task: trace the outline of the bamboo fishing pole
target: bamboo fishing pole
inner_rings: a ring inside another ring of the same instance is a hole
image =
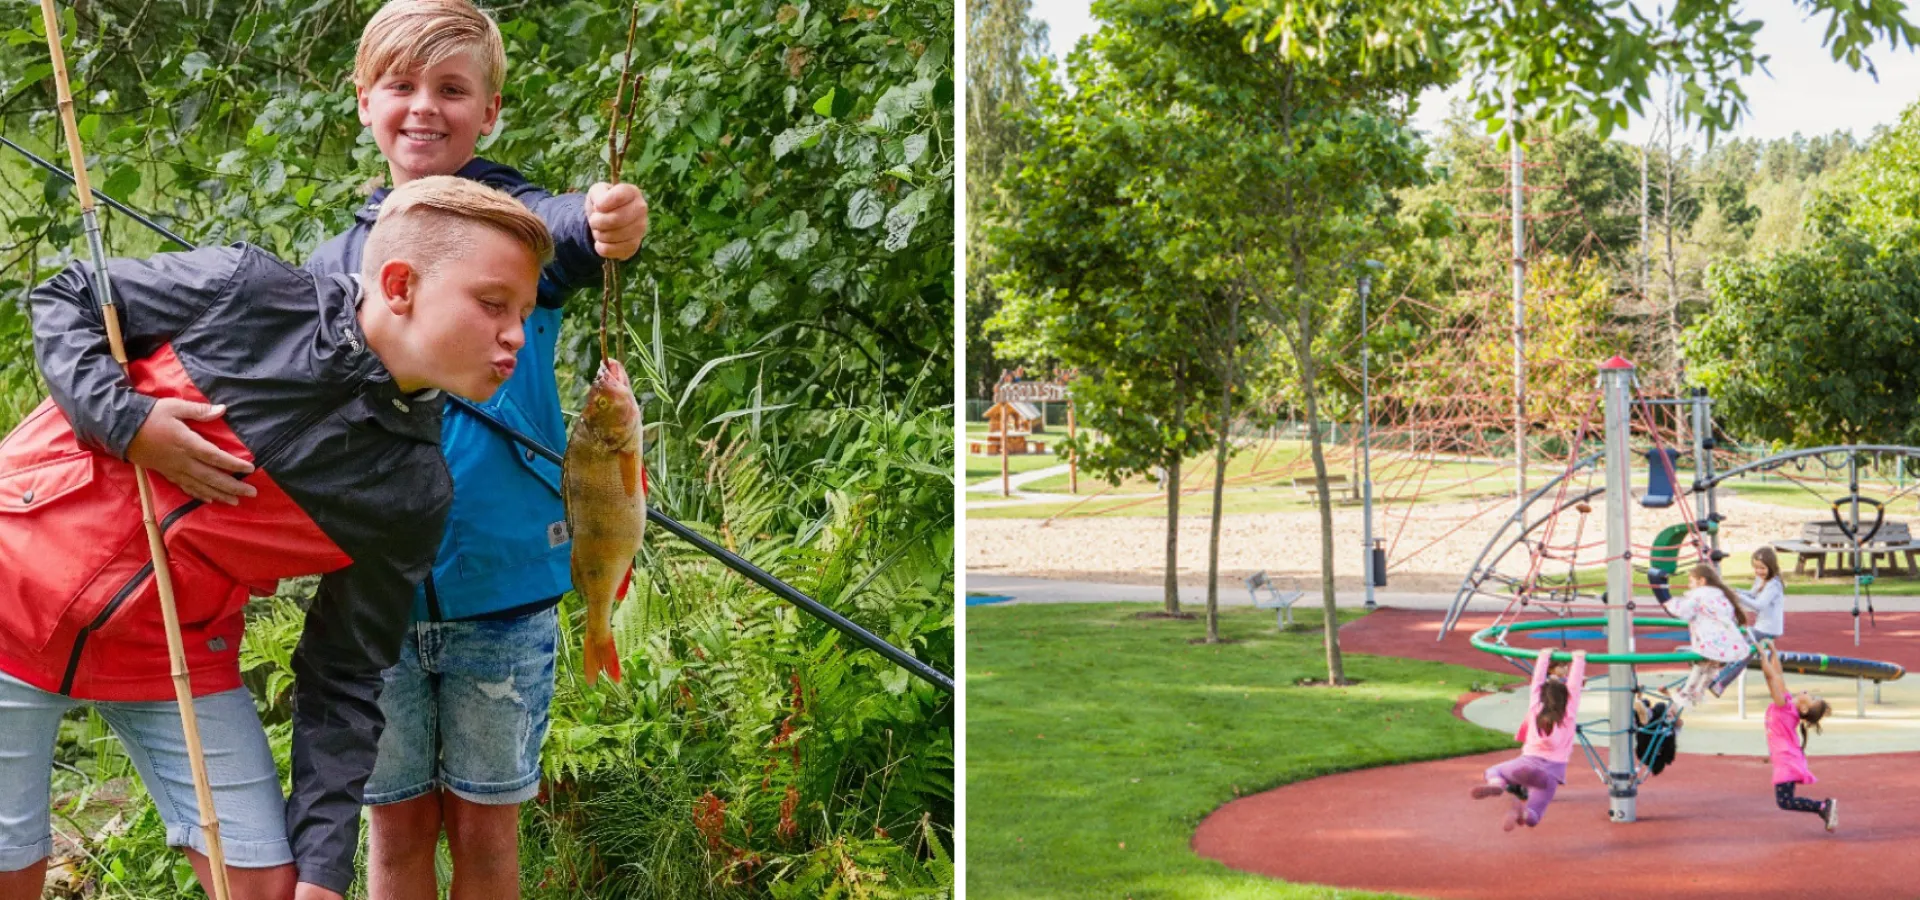
[[[207,839],[214,900],[229,900],[229,886],[220,833],[194,707],[183,642],[163,534],[155,513],[155,502],[149,477],[143,466],[133,465],[168,645],[172,681],[182,722],[200,818],[199,825]],[[77,124],[53,0],[40,0],[57,93],[58,105],[90,251],[94,291],[99,302],[112,356],[132,381],[105,260],[105,255]]]
[[[638,104],[640,84],[631,77],[633,48],[640,6],[636,1],[630,8],[629,25],[621,72],[611,110],[608,134],[609,184],[620,183],[623,162],[630,145],[632,123]],[[608,358],[607,327],[609,307],[617,307],[621,290],[619,264],[616,260],[605,258],[602,262],[603,280],[599,341],[602,360]],[[631,99],[626,93],[631,83],[632,89]]]

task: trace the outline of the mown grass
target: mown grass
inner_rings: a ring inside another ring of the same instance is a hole
[[[1318,611],[1302,611],[1300,630],[1278,633],[1267,610],[1222,609],[1222,645],[1192,644],[1203,632],[1202,622],[1140,618],[1141,604],[971,607],[967,616],[967,889],[971,898],[1301,898],[1381,896],[1280,882],[1235,871],[1193,853],[1189,845],[1199,819],[1236,796],[1339,771],[1510,748],[1511,737],[1467,724],[1450,714],[1458,695],[1501,676],[1449,664],[1348,655],[1347,672],[1359,685],[1336,689],[1297,686],[1297,681],[1326,677]]]

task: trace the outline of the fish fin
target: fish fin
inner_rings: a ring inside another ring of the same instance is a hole
[[[622,482],[626,495],[631,498],[639,491],[643,497],[644,485],[641,465],[637,453],[630,451],[625,451],[618,454]]]
[[[597,641],[589,635],[583,644],[583,668],[588,686],[594,685],[603,672],[614,682],[618,683],[623,679],[617,649],[610,630],[604,637]]]
[[[641,491],[641,499],[644,500],[649,491],[649,484],[647,470],[643,462],[639,466],[640,487]]]
[[[615,602],[624,602],[628,594],[632,581],[634,571],[634,567],[630,564],[615,594]]]

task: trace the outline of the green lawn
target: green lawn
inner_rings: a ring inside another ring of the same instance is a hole
[[[1723,484],[1719,490],[1749,500],[1770,505],[1809,510],[1826,514],[1834,500],[1847,496],[1848,490],[1844,484],[1810,484],[1805,486],[1785,481],[1759,481],[1752,479],[1736,479]],[[1908,520],[1920,513],[1916,508],[1914,495],[1908,494],[1900,500],[1889,503],[1887,512],[1889,520]],[[1862,496],[1884,501],[1905,489],[1892,484],[1863,482],[1861,486]],[[1861,504],[1862,522],[1871,522],[1874,510],[1870,505]],[[1843,509],[1843,515],[1850,515],[1850,509]]]
[[[966,454],[966,483],[971,484],[991,478],[997,479],[1001,473],[1001,465],[999,457]],[[1008,471],[1013,475],[1064,464],[1065,460],[1049,452],[1044,454],[1009,456],[1007,460]]]
[[[1202,621],[1142,620],[1145,604],[970,607],[967,613],[967,891],[971,898],[1304,898],[1384,896],[1281,883],[1228,869],[1189,850],[1192,834],[1202,816],[1237,796],[1338,771],[1512,748],[1512,737],[1470,725],[1450,714],[1456,698],[1477,684],[1511,681],[1494,674],[1451,665],[1349,655],[1348,674],[1363,683],[1342,689],[1297,687],[1296,680],[1326,676],[1318,610],[1296,614],[1307,628],[1279,635],[1268,610],[1222,609],[1221,634],[1237,643],[1209,646],[1189,642],[1205,633]]]

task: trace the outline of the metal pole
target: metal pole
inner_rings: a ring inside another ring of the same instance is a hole
[[[1849,482],[1851,514],[1851,542],[1854,548],[1851,555],[1854,643],[1857,648],[1860,643],[1860,589],[1861,547],[1859,535],[1860,523],[1858,492],[1858,456],[1851,447],[1847,450],[1848,456]]]
[[[230,888],[222,840],[196,715],[164,536],[154,511],[156,504],[147,470],[136,464],[133,468],[170,661],[170,675],[182,726],[200,827],[205,835],[212,884],[208,886],[215,900],[228,900]],[[60,35],[58,15],[51,0],[40,0],[65,140],[74,169],[73,175],[90,252],[92,281],[112,357],[125,372],[129,365],[106,264],[106,258],[74,112],[74,106]]]
[[[1605,473],[1608,609],[1608,653],[1632,653],[1632,622],[1629,607],[1632,594],[1629,530],[1631,488],[1628,441],[1633,365],[1617,355],[1601,365],[1605,420]],[[1630,665],[1613,664],[1608,667],[1610,737],[1608,763],[1610,790],[1610,820],[1624,823],[1635,821],[1635,803],[1632,694],[1635,673]]]
[[[1696,430],[1695,441],[1697,450],[1696,479],[1705,482],[1708,486],[1705,491],[1705,514],[1707,522],[1716,522],[1720,519],[1717,508],[1717,484],[1714,480],[1711,398],[1704,387],[1695,387],[1694,392]],[[1708,536],[1713,557],[1717,558],[1721,551],[1721,539],[1718,529],[1712,529]]]
[[[1370,292],[1370,274],[1362,274],[1358,285],[1361,319],[1362,362],[1361,458],[1362,462],[1363,520],[1362,572],[1365,589],[1365,610],[1377,609],[1375,594],[1375,574],[1373,570],[1373,531],[1372,486],[1370,472],[1370,349],[1367,342],[1368,328],[1368,300]]]
[[[1524,355],[1524,297],[1526,266],[1526,243],[1524,217],[1523,149],[1517,122],[1517,107],[1510,89],[1507,107],[1507,119],[1510,150],[1512,229],[1512,305],[1514,389],[1513,408],[1515,461],[1516,467],[1515,497],[1517,514],[1526,496],[1527,434],[1526,423],[1526,371]]]

